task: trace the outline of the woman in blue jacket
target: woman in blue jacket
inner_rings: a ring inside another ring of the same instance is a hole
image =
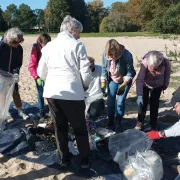
[[[136,73],[134,69],[133,62],[133,58],[131,53],[127,50],[126,50],[124,46],[120,44],[114,39],[110,39],[106,44],[105,50],[103,54],[102,61],[102,70],[101,83],[101,87],[103,90],[108,89],[108,109],[109,127],[114,128],[114,124],[115,126],[115,130],[118,134],[121,130],[121,119],[123,118],[125,110],[125,100],[132,83],[132,80]],[[115,105],[116,99],[116,94],[117,96],[117,105]],[[115,106],[116,108],[116,116],[115,113]]]

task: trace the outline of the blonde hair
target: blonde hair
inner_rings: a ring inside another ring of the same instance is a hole
[[[113,55],[114,53],[116,58],[117,58],[121,55],[124,50],[124,46],[120,44],[114,39],[110,39],[106,44],[105,49],[105,56],[108,57],[113,53]]]

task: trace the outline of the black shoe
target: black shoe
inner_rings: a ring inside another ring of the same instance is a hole
[[[90,166],[90,159],[88,158],[84,159],[82,159],[81,162],[81,168],[85,169],[83,168],[89,168]]]
[[[115,131],[118,135],[121,131],[122,133],[121,124],[117,123],[115,127]]]
[[[70,151],[68,155],[69,156],[66,156],[62,157],[61,163],[59,164],[63,167],[65,167],[69,166],[71,161],[70,160],[72,157],[73,155]]]
[[[115,130],[114,119],[110,118],[108,120],[108,124],[107,127],[108,125],[108,129]]]
[[[94,170],[90,168],[81,168],[77,174],[78,175],[82,177],[90,179],[89,178],[97,177],[97,172]]]

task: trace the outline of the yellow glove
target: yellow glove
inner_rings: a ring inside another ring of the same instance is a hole
[[[101,82],[101,89],[105,89],[106,87],[106,82]]]
[[[119,87],[117,91],[117,95],[122,95],[124,93],[126,85],[126,83],[122,83]]]

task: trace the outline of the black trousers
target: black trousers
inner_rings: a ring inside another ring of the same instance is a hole
[[[68,122],[69,122],[74,131],[77,144],[77,145],[81,159],[85,159],[89,158],[90,154],[90,149],[89,145],[88,134],[86,126],[85,115],[85,104],[83,100],[81,101],[73,101],[67,100],[53,99],[49,98],[51,99],[47,99],[50,111],[52,115],[53,121],[54,119],[55,131],[56,139],[58,151],[60,152],[61,158],[65,159],[68,158],[69,154],[68,141]]]
[[[143,104],[142,109],[140,106],[138,114],[138,120],[144,124],[144,120],[147,109],[148,103],[150,103],[150,125],[152,129],[155,129],[157,124],[158,111],[159,107],[159,101],[162,90],[162,87],[154,88],[155,89],[150,89],[146,87],[143,87]]]

